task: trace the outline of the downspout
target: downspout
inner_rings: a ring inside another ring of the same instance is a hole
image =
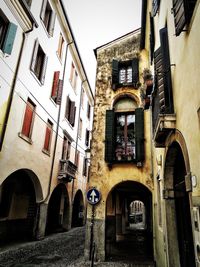
[[[18,75],[21,62],[22,58],[22,56],[26,39],[28,33],[32,32],[34,27],[34,26],[38,27],[37,23],[34,22],[32,28],[29,30],[25,32],[23,32],[22,41],[18,58],[14,75],[11,86],[10,94],[8,100],[8,102],[6,110],[5,118],[3,124],[2,136],[0,140],[0,151],[2,150],[3,142],[5,135],[7,125],[13,100],[14,93],[17,80]]]
[[[78,122],[77,133],[76,139],[75,152],[74,164],[76,165],[77,163],[77,154],[78,148],[77,150],[78,144],[79,131],[80,125],[80,121],[81,105],[81,101],[83,92],[83,88],[82,87],[83,83],[87,81],[86,79],[82,81],[81,84],[81,90],[79,104]],[[74,180],[73,178],[72,185],[71,198],[71,202],[73,206],[74,189]]]
[[[53,152],[51,166],[49,178],[48,189],[46,197],[40,202],[38,203],[41,204],[45,202],[46,202],[50,194],[52,180],[53,176],[53,172],[55,159],[56,150],[57,146],[58,136],[60,120],[61,110],[61,105],[60,103],[59,107],[57,119],[57,123],[56,132],[55,140]],[[62,79],[63,81],[63,89],[64,87],[64,79],[66,68],[67,57],[68,47],[70,45],[74,42],[73,41],[69,43],[68,43],[66,47],[65,59],[64,63]],[[61,96],[61,104],[62,102],[62,94]]]

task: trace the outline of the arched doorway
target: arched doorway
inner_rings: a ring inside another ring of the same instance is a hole
[[[140,183],[131,181],[123,182],[115,186],[109,194],[107,198],[106,207],[106,236],[105,240],[106,244],[106,258],[116,260],[128,260],[133,261],[152,260],[153,256],[153,246],[152,223],[152,195],[148,188]],[[133,207],[137,203],[139,208],[137,212]],[[137,217],[139,224],[135,223],[135,218]]]
[[[70,214],[69,199],[68,195],[67,190],[64,184],[59,184],[54,190],[51,195],[48,205],[47,221],[46,226],[46,234],[56,233],[57,232],[61,232],[69,229]]]
[[[172,266],[191,267],[195,267],[195,261],[193,239],[191,219],[190,206],[189,192],[187,192],[186,184],[185,179],[187,174],[186,171],[186,167],[183,154],[180,146],[177,142],[173,142],[170,146],[167,152],[165,164],[165,188],[164,193],[166,212],[166,224],[168,241],[168,245],[169,265]]]
[[[83,226],[84,222],[84,210],[83,195],[81,191],[82,190],[78,190],[75,195],[74,200],[73,206],[72,221],[72,227],[76,227]]]
[[[0,236],[0,240],[5,244],[10,241],[20,241],[29,240],[33,238],[35,234],[36,218],[36,208],[37,210],[36,199],[35,186],[32,180],[34,174],[30,171],[25,169],[21,169],[13,173],[5,180],[1,186],[0,212],[0,229],[1,227]]]

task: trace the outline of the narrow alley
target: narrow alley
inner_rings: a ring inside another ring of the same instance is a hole
[[[83,267],[87,267],[91,266],[91,262],[85,262],[84,257],[84,241],[85,227],[78,227],[70,230],[71,231],[51,235],[47,237],[40,241],[36,241],[12,245],[2,248],[0,254],[0,267],[30,267],[39,266],[43,267],[48,266],[56,266]],[[109,266],[140,267],[154,267],[149,260],[142,264],[141,262],[136,264],[129,262],[117,262],[112,261],[108,262],[95,262],[94,266],[104,267],[102,266]]]

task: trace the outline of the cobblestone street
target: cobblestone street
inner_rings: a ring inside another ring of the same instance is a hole
[[[53,266],[86,267],[90,267],[92,263],[84,261],[84,237],[85,229],[86,228],[82,227],[72,229],[68,232],[55,234],[47,237],[41,241],[37,241],[20,244],[11,245],[7,247],[1,248],[0,257],[0,267],[27,267],[42,266],[40,267],[49,266]],[[98,262],[93,265],[101,267],[105,266],[128,267],[152,267],[153,265],[147,263],[146,265],[136,265],[131,263],[113,262],[104,262],[102,263]]]

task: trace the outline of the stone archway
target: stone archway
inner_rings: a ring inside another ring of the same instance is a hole
[[[153,256],[153,245],[152,222],[152,195],[148,188],[140,183],[132,181],[127,181],[119,184],[114,187],[109,194],[107,198],[106,205],[106,229],[105,234],[106,256],[107,259],[124,260],[136,261],[148,260],[152,260]],[[132,219],[130,209],[130,205],[135,201],[139,201],[137,202],[143,203],[145,212],[145,227],[132,227]]]
[[[37,177],[32,171],[25,169],[21,169],[14,172],[5,179],[1,186],[0,212],[0,226],[2,230],[0,235],[0,239],[4,244],[10,241],[27,240],[33,239],[35,235],[36,219],[37,206],[36,201],[42,199],[42,190],[39,181]],[[35,189],[39,190],[36,193]]]
[[[50,199],[48,205],[47,217],[46,230],[46,234],[65,231],[69,229],[70,227],[70,209],[69,198],[67,190],[64,184],[59,184],[53,191],[50,197]]]
[[[190,205],[190,194],[186,186],[186,180],[188,169],[188,165],[184,160],[188,157],[183,152],[181,148],[180,143],[174,140],[169,146],[167,151],[165,163],[164,182],[164,193],[166,216],[167,243],[168,247],[168,256],[169,266],[186,267],[195,267],[195,261],[193,239]]]
[[[76,227],[83,226],[84,222],[84,208],[83,195],[81,191],[82,190],[78,190],[75,195],[73,204],[72,219],[72,227]]]

